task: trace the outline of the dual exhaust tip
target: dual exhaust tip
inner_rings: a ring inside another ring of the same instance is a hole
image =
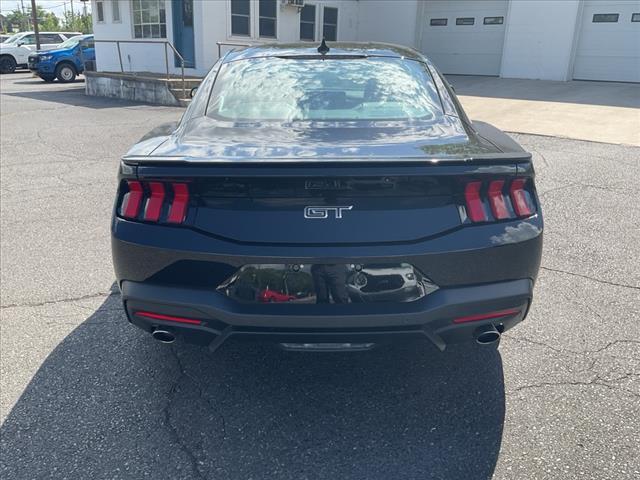
[[[162,343],[169,344],[173,343],[175,340],[175,335],[171,332],[160,328],[156,328],[158,329],[153,330],[152,334],[151,334],[154,339]]]
[[[501,333],[493,324],[489,324],[480,327],[475,331],[474,336],[477,343],[481,345],[489,345],[497,343],[501,337]]]

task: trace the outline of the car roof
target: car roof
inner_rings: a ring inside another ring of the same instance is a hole
[[[398,45],[386,43],[362,42],[326,42],[329,49],[327,56],[331,57],[342,56],[346,57],[353,56],[362,56],[404,58],[420,61],[425,61],[424,57],[414,49]],[[244,49],[230,52],[225,58],[224,62],[256,58],[281,57],[322,57],[318,50],[319,43],[307,43],[273,44],[267,44],[248,47]]]

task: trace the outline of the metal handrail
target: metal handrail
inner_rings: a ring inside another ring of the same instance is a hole
[[[169,68],[168,50],[166,46],[169,46],[180,61],[181,65],[181,79],[183,95],[183,98],[186,98],[185,70],[185,61],[181,54],[177,50],[171,42],[164,40],[165,41],[145,40],[114,40],[94,39],[94,42],[99,43],[115,43],[117,47],[119,62],[121,69],[121,73],[125,73],[124,72],[120,43],[137,44],[162,44],[164,45],[167,82],[171,80]]]
[[[224,46],[235,46],[250,47],[253,45],[248,43],[234,42],[230,42],[218,41],[216,42],[218,49],[218,58],[222,57],[221,56],[221,47]]]

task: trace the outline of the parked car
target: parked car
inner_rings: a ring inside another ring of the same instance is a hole
[[[296,296],[283,293],[267,288],[259,292],[258,299],[259,301],[264,303],[283,302],[289,302],[295,300]]]
[[[40,51],[28,57],[28,68],[35,74],[47,82],[51,82],[56,78],[61,82],[65,83],[74,81],[77,75],[84,72],[85,62],[95,62],[95,54],[94,39],[93,35],[79,35],[70,38],[63,43],[57,48],[52,50]]]
[[[0,44],[0,73],[12,73],[18,68],[27,68],[28,57],[32,52],[36,50],[36,41],[34,32],[22,32],[14,35],[10,38]],[[68,39],[74,36],[82,34],[79,32],[40,32],[40,50],[49,50],[55,48]]]
[[[216,63],[202,83],[179,123],[160,126],[147,135],[122,158],[111,228],[114,268],[128,320],[160,341],[171,342],[178,337],[216,349],[229,337],[271,339],[288,349],[363,350],[394,339],[423,338],[441,349],[452,343],[475,341],[484,345],[497,345],[502,333],[522,321],[529,310],[541,258],[543,221],[535,186],[531,154],[494,126],[469,120],[448,83],[429,59],[412,49],[384,44],[335,43],[328,47],[324,42],[317,49],[309,44],[264,45],[231,52]],[[317,301],[264,303],[259,295],[237,298],[233,285],[244,275],[257,279],[261,270],[310,272],[311,276],[292,280],[289,291],[316,292]]]

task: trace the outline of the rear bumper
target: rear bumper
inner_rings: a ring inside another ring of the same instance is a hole
[[[259,338],[276,342],[317,343],[383,342],[396,339],[417,337],[429,340],[442,350],[450,343],[471,341],[478,327],[491,324],[505,330],[524,319],[532,299],[533,286],[538,272],[542,249],[542,216],[536,215],[527,219],[457,229],[440,236],[411,243],[364,245],[289,245],[237,243],[187,228],[153,225],[127,221],[114,216],[112,227],[112,248],[115,271],[129,321],[149,332],[161,326],[192,343],[218,346],[228,338]],[[405,262],[415,267],[440,288],[419,300],[403,302],[328,304],[245,304],[234,300],[215,290],[222,282],[245,264],[287,264],[386,263]],[[201,325],[184,325],[136,316],[137,310],[200,320]],[[454,324],[453,319],[516,308],[520,313],[504,317]]]
[[[149,332],[158,328],[171,331],[188,342],[218,347],[229,338],[260,339],[276,342],[311,343],[381,343],[407,338],[426,338],[443,351],[448,344],[471,341],[477,328],[490,324],[502,331],[510,328],[525,318],[532,297],[533,283],[530,279],[512,281],[483,285],[441,289],[418,301],[405,303],[328,305],[293,305],[289,304],[251,305],[240,304],[215,291],[180,288],[125,281],[121,285],[123,303],[130,322]],[[171,316],[201,320],[201,325],[178,324],[171,321],[146,318],[135,312],[153,312]],[[519,312],[483,320],[454,324],[453,319],[480,314],[514,309]]]

